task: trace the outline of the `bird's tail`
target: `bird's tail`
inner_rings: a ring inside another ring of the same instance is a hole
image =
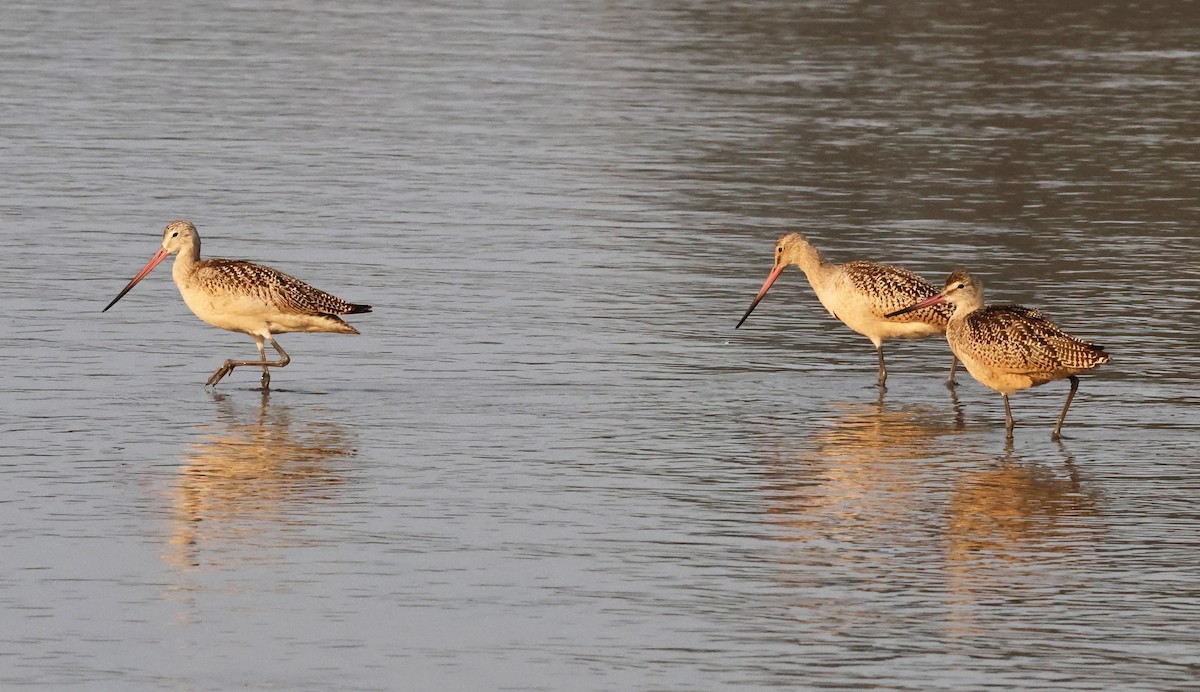
[[[327,313],[319,316],[326,320],[324,324],[318,325],[311,329],[304,331],[314,331],[330,333],[355,334],[359,334],[359,331],[336,315]]]
[[[368,313],[372,311],[372,306],[363,304],[349,304],[349,308],[340,314],[349,314]]]

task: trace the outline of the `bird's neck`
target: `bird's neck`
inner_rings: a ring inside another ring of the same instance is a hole
[[[199,247],[194,246],[185,248],[179,251],[174,261],[172,269],[173,277],[177,283],[191,275],[195,270],[200,262],[199,253]]]
[[[814,247],[810,252],[806,252],[797,257],[795,263],[805,274],[809,282],[814,288],[823,287],[831,281],[838,270],[839,266],[825,260]]]
[[[968,300],[955,303],[955,310],[950,319],[953,320],[960,320],[983,307],[982,300]]]

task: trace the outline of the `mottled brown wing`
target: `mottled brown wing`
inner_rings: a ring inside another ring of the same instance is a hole
[[[854,261],[843,265],[843,273],[853,284],[857,292],[869,297],[872,302],[872,313],[882,319],[887,314],[910,306],[939,293],[938,289],[919,275],[903,268],[866,261]],[[925,322],[944,326],[953,312],[953,306],[943,303],[888,319],[898,322]]]
[[[967,316],[965,324],[972,334],[971,343],[977,345],[975,357],[993,365],[998,365],[1011,372],[1034,376],[1090,368],[1102,361],[1098,358],[1099,349],[1088,342],[1077,339],[1065,333],[1036,310],[1017,305],[995,305],[982,308]]]
[[[269,267],[239,260],[214,259],[206,261],[198,277],[201,281],[227,291],[250,295],[277,306],[281,309],[302,314],[348,314],[360,307],[311,286],[289,275]]]

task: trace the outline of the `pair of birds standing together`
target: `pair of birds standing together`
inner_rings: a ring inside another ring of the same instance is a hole
[[[964,270],[958,270],[949,275],[941,291],[917,274],[898,267],[866,261],[855,261],[840,265],[827,262],[803,235],[795,233],[781,237],[775,245],[775,266],[737,326],[742,325],[786,267],[795,264],[802,269],[823,307],[853,330],[869,338],[877,349],[879,364],[878,386],[884,388],[887,376],[882,347],[884,339],[922,337],[944,333],[954,356],[947,383],[953,387],[956,363],[960,360],[974,379],[1003,395],[1007,437],[1012,439],[1014,423],[1008,397],[1016,391],[1066,378],[1072,386],[1051,437],[1058,440],[1067,411],[1080,383],[1077,375],[1110,361],[1109,356],[1100,346],[1069,336],[1034,309],[1016,305],[984,305],[982,282]]]

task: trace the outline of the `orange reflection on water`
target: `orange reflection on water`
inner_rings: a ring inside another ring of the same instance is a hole
[[[773,455],[769,469],[770,512],[776,522],[791,529],[780,539],[803,541],[818,535],[836,534],[845,539],[861,532],[864,539],[915,512],[925,502],[932,475],[942,472],[945,438],[960,434],[964,427],[962,412],[954,398],[954,414],[947,417],[945,408],[919,404],[889,405],[880,400],[872,404],[844,404],[829,428],[811,437],[807,443]]]
[[[1097,494],[1088,490],[1071,458],[1067,456],[1059,467],[1021,461],[1010,452],[992,467],[964,474],[955,486],[949,507],[948,554],[952,563],[970,561],[985,553],[987,558],[1018,559],[1020,555],[1044,549],[1065,550],[1071,543],[1054,540],[1066,534],[1079,537],[1079,528],[1094,527],[1094,523],[1083,520],[1097,515]]]
[[[267,559],[262,549],[303,541],[301,529],[313,504],[328,500],[345,481],[339,460],[354,455],[351,436],[339,425],[325,421],[295,421],[290,406],[270,402],[269,393],[264,393],[257,407],[239,407],[228,397],[215,393],[216,419],[212,425],[197,427],[206,433],[181,454],[179,472],[171,493],[171,529],[164,560],[180,568],[197,568],[207,565]]]
[[[774,537],[788,546],[779,556],[781,577],[801,600],[802,594],[818,594],[797,603],[846,628],[888,622],[901,629],[914,626],[899,614],[907,611],[891,601],[892,595],[918,593],[943,608],[948,635],[971,636],[985,629],[978,623],[990,616],[987,604],[1041,589],[1057,589],[1055,570],[1071,563],[1073,553],[1093,547],[1104,531],[1099,498],[1066,451],[1046,462],[1022,460],[1009,449],[1000,459],[974,446],[992,443],[967,432],[957,399],[952,396],[952,408],[910,404],[845,404],[827,428],[769,455],[765,493],[770,521],[778,529]],[[830,598],[831,593],[854,595],[847,599]]]
[[[952,634],[961,637],[979,636],[987,630],[990,613],[989,604],[1013,598],[1030,601],[1079,588],[1062,576],[1070,571],[1073,556],[1101,542],[1106,529],[1101,516],[1099,493],[1089,487],[1071,456],[1064,451],[1062,460],[1050,463],[1023,461],[1010,450],[986,468],[963,474],[954,487],[949,504],[946,534],[946,569]]]

